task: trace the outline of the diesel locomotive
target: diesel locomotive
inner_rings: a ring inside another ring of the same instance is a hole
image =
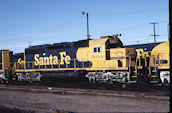
[[[146,44],[140,45],[124,46],[120,39],[117,37],[120,35],[116,34],[118,35],[100,37],[100,39],[96,39],[82,40],[74,42],[68,42],[31,46],[25,49],[23,53],[14,54],[8,50],[0,50],[0,79],[7,81],[11,80],[30,81],[39,81],[43,79],[47,80],[51,78],[58,80],[68,78],[68,80],[77,79],[87,78],[90,83],[112,83],[117,82],[125,84],[138,83],[169,83],[170,71],[169,72],[170,67],[169,66],[170,62],[169,57],[169,41],[161,43]]]

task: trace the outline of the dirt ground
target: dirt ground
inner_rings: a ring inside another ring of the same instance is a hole
[[[144,98],[136,98],[108,96],[90,95],[78,95],[60,94],[44,93],[30,92],[14,91],[0,90],[0,103],[1,105],[5,103],[6,103],[13,105],[17,105],[18,107],[31,109],[30,108],[30,107],[39,108],[34,110],[42,113],[46,110],[42,111],[38,110],[41,109],[54,109],[62,111],[79,112],[169,112],[169,100],[148,99]]]

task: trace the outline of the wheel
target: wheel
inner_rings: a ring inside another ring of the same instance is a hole
[[[96,77],[89,77],[89,82],[93,84],[95,84],[96,83],[95,78]]]

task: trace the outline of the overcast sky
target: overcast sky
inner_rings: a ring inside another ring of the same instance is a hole
[[[86,39],[86,15],[81,15],[81,11],[88,12],[89,16],[89,24],[90,34],[92,39],[97,39],[101,36],[111,35],[119,33],[123,35],[120,38],[125,45],[141,43],[148,43],[153,42],[153,36],[149,36],[153,33],[153,26],[150,22],[157,22],[156,27],[156,32],[159,36],[156,41],[168,41],[168,33],[167,26],[169,22],[169,7],[168,0],[0,0],[0,49],[9,49],[15,52],[23,52],[25,48],[31,45],[45,44],[49,44],[61,42],[68,42]]]

